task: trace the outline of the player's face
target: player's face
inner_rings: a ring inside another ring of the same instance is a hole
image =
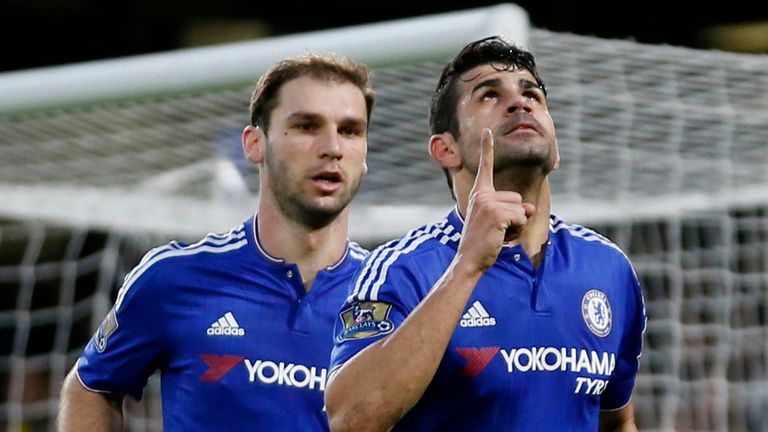
[[[327,225],[348,205],[358,190],[362,177],[368,169],[365,162],[367,150],[367,113],[365,100],[362,91],[352,83],[324,81],[305,76],[289,81],[283,85],[279,92],[278,104],[271,113],[269,129],[267,133],[265,158],[266,180],[280,210],[289,217],[307,226],[320,227]]]
[[[549,112],[545,95],[530,72],[524,69],[499,71],[488,65],[481,65],[464,73],[461,78],[457,114],[459,121],[460,133],[459,144],[465,166],[473,172],[477,170],[482,129],[487,127],[493,131],[494,139],[495,171],[501,171],[508,168],[524,167],[541,168],[544,175],[556,168],[559,159],[554,124]]]

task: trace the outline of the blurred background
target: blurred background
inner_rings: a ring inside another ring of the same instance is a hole
[[[323,1],[297,2],[284,1],[208,0],[139,0],[116,2],[93,0],[4,0],[0,5],[0,36],[5,50],[0,62],[0,71],[77,62],[315,30],[492,5],[499,1],[445,1],[429,0],[405,2],[392,1],[330,2]],[[638,42],[676,45],[697,48],[712,48],[743,52],[768,52],[768,2],[741,0],[691,6],[683,2],[652,0],[626,2],[615,1],[523,0],[516,3],[528,12],[532,26],[559,32],[569,32],[606,38],[632,39]]]
[[[258,194],[257,171],[243,160],[239,142],[254,79],[276,59],[319,44],[349,50],[373,67],[377,99],[369,135],[368,172],[352,208],[351,236],[369,249],[420,224],[442,217],[453,205],[441,172],[426,156],[428,104],[442,65],[467,41],[511,28],[509,13],[499,20],[498,2],[251,2],[241,0],[189,1],[2,0],[0,8],[0,218],[0,431],[53,431],[61,381],[113,303],[122,279],[148,249],[174,239],[193,242],[210,231],[225,231],[252,213]],[[639,427],[644,431],[768,432],[768,204],[768,2],[734,0],[711,6],[684,7],[672,1],[617,2],[517,1],[530,22],[524,34],[549,90],[549,106],[558,129],[562,166],[551,176],[555,214],[605,234],[629,254],[643,286],[649,321],[634,399]],[[141,402],[129,402],[128,431],[162,431],[158,375],[154,375]],[[383,37],[378,23],[418,16],[419,38],[392,27]],[[449,21],[430,19],[445,14],[462,19]],[[69,64],[73,67],[27,70]]]

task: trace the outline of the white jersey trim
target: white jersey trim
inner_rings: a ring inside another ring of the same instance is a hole
[[[550,232],[555,233],[562,230],[566,230],[575,237],[581,238],[587,241],[596,241],[612,248],[616,250],[626,257],[625,253],[617,245],[607,238],[600,234],[590,229],[580,225],[570,224],[567,223],[555,216],[553,216],[550,225]]]
[[[445,244],[458,241],[461,233],[455,233],[453,225],[449,225],[448,220],[446,219],[436,224],[429,224],[423,227],[411,231],[399,240],[395,240],[375,250],[369,257],[355,284],[354,288],[349,297],[349,301],[360,300],[378,300],[378,293],[380,288],[386,280],[389,267],[402,255],[407,254],[413,251],[426,241],[435,238],[439,238],[440,243]]]
[[[253,216],[252,226],[254,242],[258,250],[264,257],[273,262],[278,263],[286,263],[282,258],[275,257],[271,255],[262,247],[260,243],[260,239],[258,233],[258,223],[257,215]]]
[[[79,373],[79,366],[81,358],[78,358],[76,367],[75,368],[75,374],[82,387],[88,391],[95,393],[104,394],[109,394],[113,392],[102,390],[100,390],[92,388],[85,384],[81,377]]]
[[[224,236],[217,235],[209,236],[194,244],[184,247],[174,242],[168,245],[156,249],[148,253],[141,261],[126,277],[123,284],[118,293],[115,305],[115,312],[118,311],[127,293],[138,278],[147,270],[160,261],[168,258],[193,255],[200,253],[223,253],[238,249],[246,245],[248,241],[244,236],[244,232],[235,230],[232,230]],[[239,229],[242,230],[242,224]]]
[[[356,242],[352,241],[348,241],[348,247],[351,254],[353,258],[360,260],[364,259],[370,252],[366,249],[361,246]]]

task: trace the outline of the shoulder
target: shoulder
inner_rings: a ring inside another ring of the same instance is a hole
[[[565,243],[570,247],[578,250],[582,252],[588,252],[592,254],[597,254],[604,258],[611,258],[629,263],[629,259],[623,250],[609,238],[594,230],[581,225],[567,223],[558,217],[553,215],[550,220],[550,234],[555,242]]]
[[[610,275],[634,287],[635,292],[640,298],[640,279],[628,255],[616,244],[607,237],[589,228],[579,225],[566,223],[553,215],[551,220],[550,233],[552,241],[557,243],[558,249],[568,251],[574,261],[580,263],[580,268],[593,271],[598,267],[602,275]],[[622,283],[620,286],[627,286]]]
[[[349,258],[355,262],[362,263],[366,257],[370,254],[370,250],[366,249],[356,242],[352,241],[348,241],[348,250]]]
[[[191,243],[172,241],[162,246],[152,249],[145,254],[140,261],[125,278],[123,285],[124,288],[135,284],[142,285],[152,281],[168,286],[169,282],[176,281],[191,268],[217,266],[221,259],[228,259],[249,243],[243,225],[224,233],[210,233],[198,241]]]
[[[455,253],[455,249],[451,246],[451,242],[458,243],[461,233],[452,233],[453,228],[444,221],[425,225],[409,232],[401,238],[390,241],[376,248],[367,256],[359,269],[349,298],[376,298],[381,287],[388,285],[397,285],[399,289],[405,286],[431,286],[430,282],[434,275],[440,275],[445,269],[446,263],[450,261]]]
[[[366,262],[377,261],[386,261],[392,264],[396,263],[402,265],[411,261],[411,258],[420,257],[424,255],[434,254],[443,249],[451,243],[457,244],[460,238],[460,232],[454,232],[453,227],[445,220],[425,225],[410,231],[400,238],[390,241],[374,249],[366,258]]]

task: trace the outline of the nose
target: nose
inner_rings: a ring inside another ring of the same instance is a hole
[[[527,97],[521,94],[513,94],[508,102],[507,111],[510,115],[519,112],[526,112],[528,113],[532,112],[533,108],[531,104],[531,100]]]
[[[319,141],[320,157],[330,159],[342,159],[342,147],[341,138],[335,127],[329,127],[322,135]]]

